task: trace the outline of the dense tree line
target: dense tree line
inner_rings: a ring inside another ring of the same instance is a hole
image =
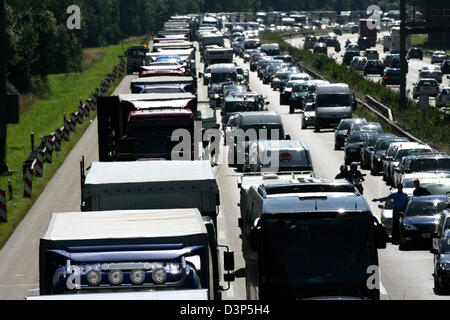
[[[203,12],[258,11],[325,10],[362,10],[372,4],[374,0],[283,0],[279,1],[263,0],[100,0],[6,0],[7,42],[8,62],[8,85],[11,90],[16,89],[20,92],[29,91],[43,91],[47,74],[78,71],[82,68],[82,47],[94,47],[117,43],[124,38],[158,31],[162,25],[171,15]],[[81,30],[67,30],[66,21],[69,15],[66,11],[69,6],[75,4],[81,8]],[[379,3],[383,10],[393,9],[398,0],[383,0]],[[410,0],[420,3],[426,0]]]

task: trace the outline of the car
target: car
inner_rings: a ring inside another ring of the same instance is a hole
[[[442,212],[439,218],[439,220],[435,226],[435,229],[433,235],[432,233],[432,238],[438,240],[438,241],[433,241],[433,248],[437,248],[439,247],[439,240],[443,238],[445,236],[446,232],[446,231],[450,229],[450,208],[448,208]]]
[[[449,202],[449,199],[444,195],[432,195],[428,196],[412,197],[408,204],[404,214],[400,219],[400,250],[404,250],[408,248],[409,245],[415,241],[427,241],[431,245],[431,236],[435,229],[435,226],[439,220],[441,213],[446,210]]]
[[[308,148],[302,140],[259,140],[252,143],[249,149],[245,165],[243,169],[246,172],[272,172],[276,173],[281,172],[290,172],[313,171],[313,166],[310,153]]]
[[[286,85],[280,89],[280,96],[279,101],[280,105],[281,105],[289,104],[291,93],[292,95],[292,90],[293,86],[297,83],[303,83],[309,80],[310,76],[307,74],[302,75],[301,73],[297,74],[291,74],[288,81]]]
[[[361,154],[360,159],[361,157],[361,168],[364,169],[370,169],[370,164],[371,158],[374,152],[374,148],[376,144],[380,139],[385,138],[392,137],[396,137],[394,134],[390,133],[377,133],[372,135],[368,135],[365,140],[363,145],[360,150]]]
[[[360,131],[356,132],[352,132],[348,137],[344,145],[344,155],[345,153],[344,160],[346,165],[349,165],[350,163],[355,161],[358,162],[361,160],[360,155],[360,149],[363,145],[366,140],[367,136],[371,135],[376,134],[376,132],[364,131]]]
[[[444,74],[450,74],[450,60],[444,60],[441,64],[441,72]]]
[[[318,53],[327,54],[327,47],[326,43],[318,42],[316,43],[315,44],[313,50],[314,53]]]
[[[367,122],[365,118],[346,118],[341,120],[337,127],[335,131],[335,138],[334,149],[337,150],[341,149],[344,146],[346,138],[347,138],[348,130],[354,122],[355,123],[365,123]]]
[[[353,50],[348,50],[344,53],[343,58],[343,64],[350,65],[350,63],[354,57],[356,57],[360,55],[359,51]]]
[[[364,52],[364,56],[369,60],[379,60],[379,54],[376,50],[370,49],[366,49]]]
[[[399,146],[406,142],[400,141],[392,141],[394,142],[390,142],[388,147],[385,153],[382,157],[382,163],[381,170],[383,174],[383,180],[387,182],[388,176],[388,170],[390,162],[393,160],[393,156]]]
[[[353,43],[353,44],[351,43],[347,45],[345,49],[347,50],[345,51],[358,51],[359,53],[360,49],[358,45]]]
[[[402,180],[403,175],[416,172],[435,172],[446,171],[450,173],[450,156],[442,154],[435,154],[432,152],[426,152],[425,154],[419,155],[415,155],[403,157],[401,161],[396,170],[394,170],[393,184],[396,185]]]
[[[337,37],[333,34],[329,34],[326,38],[325,42],[328,48],[329,47],[335,47],[337,42]]]
[[[381,138],[376,142],[370,161],[370,166],[371,174],[374,175],[378,174],[379,172],[383,170],[383,160],[387,151],[389,148],[391,143],[396,142],[400,142],[404,141],[405,142],[410,141],[405,137],[394,137],[390,138]]]
[[[400,83],[400,69],[398,68],[386,68],[382,77],[382,84],[385,85],[399,85]]]
[[[265,54],[260,52],[256,52],[258,53],[253,53],[250,58],[250,71],[256,71],[258,61],[264,56],[265,56]]]
[[[362,123],[360,122],[356,122],[358,123],[354,123],[349,127],[348,131],[348,135],[349,135],[353,132],[362,131],[373,131],[377,133],[383,133],[383,130],[381,126],[378,122],[366,122]]]
[[[450,87],[445,87],[441,89],[439,93],[436,97],[436,101],[435,103],[436,107],[442,107],[446,105],[450,105]]]
[[[423,66],[420,70],[419,68],[419,79],[422,78],[430,78],[435,79],[440,83],[442,83],[442,79],[443,75],[441,71],[441,67],[440,66],[436,66],[431,65],[427,66]]]
[[[394,54],[391,61],[390,60],[389,67],[392,68],[399,68],[400,70],[400,55],[396,54]],[[408,73],[408,62],[405,58],[406,66],[406,73]]]
[[[315,124],[315,105],[314,107],[315,95],[313,94],[309,94],[305,97],[304,106],[304,111],[301,115],[301,129],[305,129],[310,126],[314,126]]]
[[[294,60],[291,55],[286,55],[282,54],[284,55],[276,55],[272,57],[275,59],[281,60],[289,67],[295,66],[294,65]]]
[[[342,35],[342,30],[339,28],[334,28],[333,31],[334,34],[338,35]]]
[[[317,38],[312,36],[307,36],[309,37],[305,37],[304,45],[304,49],[313,49],[316,42],[317,42]]]
[[[418,59],[423,60],[423,53],[421,48],[414,47],[410,47],[407,53],[407,59]]]
[[[435,255],[433,260],[434,264],[434,270],[433,274],[434,280],[434,288],[436,293],[439,294],[443,293],[443,291],[448,291],[450,287],[450,230],[446,229],[443,235],[439,240],[438,248],[433,248],[429,251]]]
[[[450,182],[450,173],[446,172],[416,172],[412,173],[405,173],[401,176],[400,181],[403,185],[403,191],[407,194],[410,199],[413,195],[415,188],[414,181],[418,179],[420,183],[421,187],[425,188],[432,194],[440,195],[444,195],[446,190],[448,191],[449,186]]]
[[[431,147],[427,145],[422,144],[415,142],[406,142],[399,145],[393,153],[393,154],[386,169],[387,171],[386,175],[388,183],[394,186],[394,172],[398,169],[403,157],[425,153],[432,153],[433,151]]]
[[[354,69],[362,71],[364,68],[367,62],[367,57],[355,56],[350,63],[350,67],[354,68]]]
[[[437,63],[441,63],[445,60],[447,59],[447,54],[443,51],[434,51],[431,58],[431,64]]]
[[[394,56],[394,54],[386,54],[384,57],[382,63],[383,61],[383,65],[386,69],[387,66],[388,68]]]
[[[365,75],[372,74],[376,74],[381,76],[381,78],[384,74],[384,68],[380,60],[367,60],[367,61],[363,69],[364,76]]]
[[[358,33],[359,29],[359,27],[357,26],[352,26],[351,28],[351,32],[352,34],[357,33]]]
[[[424,78],[417,80],[418,81],[414,84],[413,91],[413,99],[417,99],[419,95],[426,95],[436,97],[439,93],[439,86],[438,82],[434,79],[428,78]]]
[[[289,77],[293,72],[285,70],[280,70],[275,73],[271,82],[271,86],[275,91],[277,88],[280,89],[286,85],[289,78]]]
[[[310,85],[308,81],[306,82],[302,82],[294,83],[289,101],[289,113],[291,114],[295,112],[295,109],[302,109],[303,105],[303,100],[305,96],[309,93],[314,93],[316,88],[316,86],[311,84]]]

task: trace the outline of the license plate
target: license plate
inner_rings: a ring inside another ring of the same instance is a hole
[[[431,233],[423,233],[422,236],[424,238],[430,238],[431,237]]]

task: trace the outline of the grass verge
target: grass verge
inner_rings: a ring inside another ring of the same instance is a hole
[[[394,119],[398,125],[408,132],[439,150],[445,152],[450,153],[450,121],[444,114],[433,108],[426,112],[425,121],[413,100],[408,99],[407,106],[404,110],[399,108],[399,93],[392,90],[384,85],[365,79],[362,74],[344,65],[339,64],[333,59],[321,54],[315,54],[309,50],[298,49],[291,46],[277,33],[266,32],[261,35],[264,42],[277,42],[280,46],[280,50],[287,52],[295,59],[300,61],[304,65],[314,70],[332,82],[347,83],[356,96],[362,100],[366,100],[364,95],[370,95],[382,103],[388,106],[392,109]]]
[[[27,159],[31,150],[30,132],[34,131],[36,147],[40,144],[40,137],[49,134],[63,125],[63,116],[65,112],[69,118],[71,112],[75,112],[78,107],[80,98],[84,100],[88,98],[93,88],[99,87],[101,81],[119,62],[118,56],[123,55],[122,44],[100,48],[84,50],[86,59],[86,68],[83,72],[49,75],[48,79],[51,93],[47,99],[34,100],[35,104],[31,107],[27,106],[21,114],[19,124],[8,125],[7,134],[7,163],[12,174],[5,174],[0,177],[0,189],[8,190],[8,179],[11,179],[13,188],[13,199],[9,201],[7,193],[7,201],[8,223],[0,223],[0,249],[4,245],[10,236],[44,189],[47,183],[52,177],[89,125],[89,121],[84,120],[82,125],[77,125],[77,133],[71,133],[69,142],[63,142],[61,152],[53,152],[53,163],[44,165],[44,174],[42,178],[33,177],[33,184],[32,199],[23,198],[22,162]],[[139,44],[139,39],[131,42],[125,42],[124,49],[130,45]],[[113,92],[115,88],[121,79],[117,79],[108,92]],[[90,119],[95,119],[96,112],[91,112]]]

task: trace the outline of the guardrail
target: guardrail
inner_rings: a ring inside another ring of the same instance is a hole
[[[383,113],[383,115],[387,117],[392,122],[394,121],[391,109],[378,101],[369,95],[366,95],[366,99],[370,105],[374,106],[375,107]]]

